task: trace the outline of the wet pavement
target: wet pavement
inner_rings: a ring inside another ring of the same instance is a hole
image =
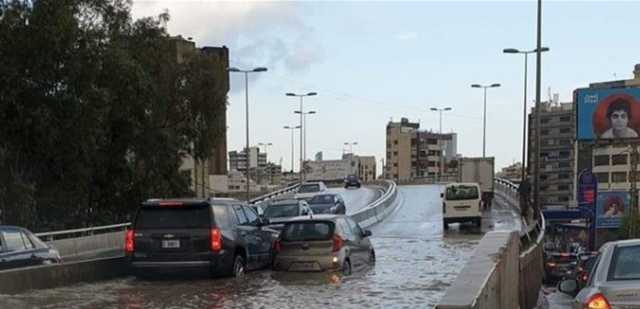
[[[460,271],[485,231],[495,225],[507,223],[485,219],[481,229],[471,226],[454,224],[444,234],[442,227],[441,201],[439,197],[440,186],[405,186],[399,188],[400,207],[381,223],[372,227],[373,236],[371,240],[376,250],[377,261],[375,265],[361,270],[346,278],[329,274],[292,274],[263,271],[248,273],[244,279],[205,279],[152,281],[136,279],[132,277],[90,284],[84,284],[11,296],[0,295],[0,308],[303,308],[360,308],[364,307],[383,308],[433,308]],[[364,199],[357,191],[367,195],[368,190],[346,190],[345,199],[358,200]]]

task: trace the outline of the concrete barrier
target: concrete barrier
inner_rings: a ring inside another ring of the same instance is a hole
[[[71,263],[30,267],[11,270],[0,271],[0,294],[15,294],[34,289],[41,289],[52,288],[84,282],[91,282],[119,277],[125,275],[127,269],[124,257],[115,258],[97,259]]]
[[[52,246],[57,249],[64,260],[73,260],[85,257],[89,257],[100,256],[106,254],[112,254],[119,255],[116,253],[121,252],[123,254],[125,231],[117,231],[108,233],[93,235],[71,238],[56,240],[48,242]]]
[[[448,288],[445,295],[435,308],[442,309],[478,308],[505,309],[518,308],[519,254],[518,246],[519,240],[518,233],[514,231],[494,231],[486,234],[478,245],[475,251],[452,285]]]
[[[398,206],[397,197],[397,187],[395,182],[390,181],[386,181],[378,184],[384,188],[384,192],[381,197],[364,208],[349,216],[355,221],[358,222],[361,227],[366,228],[383,220]]]

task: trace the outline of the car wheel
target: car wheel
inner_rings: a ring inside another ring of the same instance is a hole
[[[376,260],[375,251],[374,249],[371,249],[369,253],[369,263],[371,264],[375,264]]]
[[[245,263],[243,257],[240,255],[236,255],[234,259],[233,270],[233,276],[237,278],[240,278],[244,276],[245,272]]]
[[[346,276],[351,275],[352,271],[352,269],[351,264],[349,260],[345,260],[342,267],[342,274]]]

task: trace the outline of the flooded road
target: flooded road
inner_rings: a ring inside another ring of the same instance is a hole
[[[371,240],[376,250],[377,260],[376,265],[360,271],[346,278],[328,274],[286,274],[264,271],[250,273],[243,279],[210,279],[156,281],[140,280],[131,277],[92,284],[83,284],[62,288],[32,292],[13,296],[0,296],[0,308],[326,308],[330,307],[341,308],[432,308],[443,295],[446,289],[456,277],[482,236],[482,230],[469,226],[453,226],[443,235],[441,205],[438,186],[399,186],[400,207],[381,223],[371,228],[373,235]],[[355,196],[359,190],[348,190],[346,194]]]

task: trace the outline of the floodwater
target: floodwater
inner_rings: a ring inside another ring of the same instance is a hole
[[[376,251],[377,260],[375,265],[360,270],[345,278],[335,274],[313,273],[279,273],[266,270],[249,273],[242,279],[201,279],[141,280],[131,277],[90,284],[82,284],[61,288],[37,291],[11,296],[0,296],[0,308],[331,308],[433,308],[463,267],[486,228],[452,225],[451,229],[443,233],[440,194],[440,186],[405,186],[399,188],[400,206],[387,219],[371,228],[373,235],[371,239]],[[357,193],[374,194],[374,190],[347,190],[345,196],[347,203],[366,198],[357,198]]]

